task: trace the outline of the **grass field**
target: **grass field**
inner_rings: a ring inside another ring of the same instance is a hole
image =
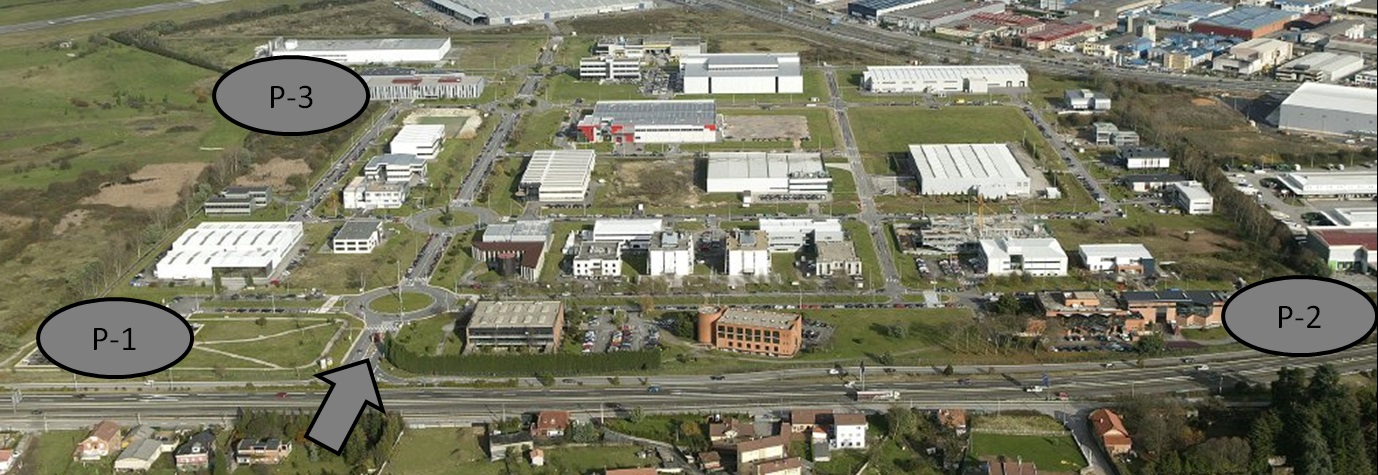
[[[412,232],[404,224],[389,224],[384,225],[388,238],[370,254],[338,254],[320,253],[315,241],[308,240],[313,245],[303,263],[289,278],[289,285],[300,288],[317,288],[336,293],[353,293],[362,288],[366,289],[392,284],[398,280],[399,265],[403,268],[411,262],[423,240],[420,234]]]
[[[370,308],[376,312],[385,313],[411,312],[421,310],[434,303],[434,299],[426,294],[414,292],[401,292],[400,294],[394,293],[392,295],[377,299],[370,303]],[[400,298],[393,298],[400,296]]]
[[[591,225],[586,226],[584,223],[557,221],[552,224],[552,245],[546,254],[543,267],[540,272],[539,279],[543,282],[555,282],[561,275],[560,265],[563,258],[563,252],[562,247],[570,233],[579,231],[586,228],[591,229]]]
[[[388,2],[365,2],[351,5],[334,5],[323,8],[237,22],[229,22],[209,28],[178,33],[177,36],[194,37],[254,37],[268,39],[277,36],[309,38],[351,36],[360,37],[395,35],[433,35],[442,33],[441,29],[428,21]]]
[[[568,116],[568,112],[560,108],[527,114],[523,116],[515,132],[517,136],[510,140],[512,152],[531,152],[537,150],[554,148],[554,136],[559,130],[559,126]]]
[[[443,354],[458,354],[462,352],[463,343],[455,332],[454,326],[455,322],[454,318],[445,314],[442,314],[422,320],[411,322],[401,329],[393,340],[393,344],[399,344],[415,353],[420,355]],[[446,325],[452,326],[449,332],[443,331]]]
[[[620,83],[600,84],[595,81],[581,81],[568,74],[562,74],[547,79],[542,86],[544,90],[543,97],[547,100],[557,103],[571,103],[578,99],[583,99],[586,104],[591,104],[601,100],[633,100],[645,98],[634,83]]]
[[[954,106],[936,110],[925,108],[903,107],[859,107],[850,109],[850,117],[860,152],[881,157],[891,154],[907,154],[909,144],[974,143],[1019,143],[1026,137],[1033,140],[1044,156],[1055,157],[1056,153],[1048,146],[1032,123],[1017,108],[1000,106]]]
[[[312,365],[338,330],[338,325],[324,325],[293,332],[267,339],[248,342],[215,344],[204,342],[200,344],[219,350],[259,359],[286,368],[291,368]],[[243,366],[230,362],[235,360],[226,360],[226,367]],[[348,320],[336,320],[347,324]],[[337,343],[347,345],[348,341]]]
[[[79,15],[165,3],[161,0],[45,0],[41,1],[29,0],[2,0],[0,4],[0,25],[6,25],[22,23],[39,20],[49,20]]]
[[[218,341],[247,339],[271,335],[325,322],[326,318],[313,316],[305,317],[294,317],[283,314],[276,314],[270,319],[265,317],[262,326],[257,323],[257,317],[249,316],[245,314],[223,318],[217,315],[209,315],[199,314],[190,321],[204,325],[196,334],[196,342],[211,343]]]
[[[1074,472],[1086,466],[1086,462],[1077,445],[1070,435],[1060,436],[1022,436],[974,432],[971,436],[971,452],[976,458],[1005,456],[1009,460],[1021,459],[1026,462],[1031,462],[1043,471],[1057,471]]]
[[[883,287],[883,277],[871,234],[864,223],[857,221],[843,221],[842,225],[847,234],[849,239],[854,245],[856,253],[862,262],[864,281],[868,289]]]

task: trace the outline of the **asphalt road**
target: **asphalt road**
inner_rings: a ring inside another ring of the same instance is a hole
[[[501,415],[547,409],[571,410],[586,416],[638,407],[648,412],[683,412],[757,408],[761,411],[815,406],[881,410],[893,402],[858,404],[847,399],[845,390],[839,382],[743,379],[733,375],[719,382],[701,376],[691,381],[652,376],[647,383],[662,387],[659,393],[650,393],[633,378],[624,376],[622,386],[595,386],[559,385],[553,388],[478,389],[435,387],[383,389],[384,406],[391,411],[400,411],[415,421],[434,423],[479,422]],[[1261,354],[1211,362],[1209,370],[1199,371],[1188,363],[1155,367],[1077,371],[1053,375],[1049,391],[1039,394],[1024,392],[1022,384],[1036,384],[1037,376],[1028,382],[994,376],[975,377],[967,386],[944,380],[896,381],[870,384],[868,388],[898,390],[902,395],[899,404],[929,407],[951,406],[1074,411],[1082,407],[1079,402],[1126,393],[1157,394],[1232,386],[1235,380],[1270,381],[1280,366],[1307,367],[1329,361],[1344,373],[1374,368],[1373,344],[1322,357],[1293,358]],[[145,424],[162,420],[183,424],[222,422],[240,408],[315,409],[324,394],[324,388],[312,391],[290,391],[284,396],[271,392],[128,394],[86,394],[27,392],[18,406],[0,416],[0,429],[72,428],[89,425],[93,420],[108,418],[131,422],[140,417]],[[1072,402],[1048,401],[1055,392],[1069,392]]]
[[[392,103],[386,112],[381,115],[369,128],[366,132],[358,137],[346,151],[339,156],[329,170],[321,176],[312,187],[305,202],[301,203],[289,219],[292,221],[311,221],[311,213],[334,187],[349,171],[353,164],[359,160],[370,145],[380,138],[381,131],[391,124],[402,110],[402,105],[398,103]]]
[[[159,12],[163,12],[225,2],[230,0],[187,0],[189,1],[174,2],[93,13],[48,20],[43,20],[17,24],[0,26],[0,35],[38,30],[71,24],[102,20]]]

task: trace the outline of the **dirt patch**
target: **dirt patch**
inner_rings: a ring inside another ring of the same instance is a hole
[[[404,125],[418,124],[425,123],[446,125],[446,132],[448,136],[466,140],[475,138],[478,130],[483,121],[480,111],[469,109],[455,109],[437,108],[435,109],[425,109],[414,111],[403,120]]]
[[[1206,98],[1191,98],[1191,103],[1196,106],[1211,106],[1216,104],[1216,101],[1214,99]]]
[[[0,228],[9,229],[18,229],[23,226],[28,225],[32,220],[28,218],[0,213]]]
[[[235,184],[243,186],[268,186],[278,190],[285,188],[289,177],[308,174],[312,171],[306,161],[301,159],[289,159],[275,158],[265,163],[254,164],[249,173],[236,179]]]
[[[53,234],[59,236],[65,233],[67,230],[79,227],[90,214],[90,210],[81,209],[70,212],[63,216],[53,228]]]
[[[175,205],[179,200],[181,191],[194,182],[209,164],[203,163],[164,163],[145,166],[121,182],[104,184],[98,194],[84,199],[80,203],[140,209],[163,209]]]
[[[803,116],[765,115],[751,115],[747,116],[723,116],[723,140],[748,141],[806,140],[810,138],[807,118]]]

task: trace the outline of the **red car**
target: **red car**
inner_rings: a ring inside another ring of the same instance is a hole
[[[288,393],[286,392],[280,392],[276,394],[276,397],[280,399],[285,399],[289,397]]]

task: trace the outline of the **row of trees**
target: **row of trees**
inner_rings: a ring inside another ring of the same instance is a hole
[[[389,363],[414,374],[488,376],[558,376],[582,374],[604,374],[622,372],[646,372],[660,369],[660,351],[633,351],[583,354],[556,353],[546,354],[456,354],[436,355],[420,354],[405,345],[394,344],[389,336],[386,353]]]
[[[350,469],[349,473],[367,473],[383,464],[405,427],[405,422],[400,413],[394,411],[386,414],[375,411],[364,411],[361,415],[338,456],[323,450],[306,440],[305,436],[312,420],[312,413],[301,411],[286,412],[242,409],[231,431],[230,443],[243,439],[278,438],[292,441],[297,448],[305,451],[312,462],[340,457]],[[225,464],[217,463],[215,470],[220,471]],[[221,455],[230,450],[220,450]]]

